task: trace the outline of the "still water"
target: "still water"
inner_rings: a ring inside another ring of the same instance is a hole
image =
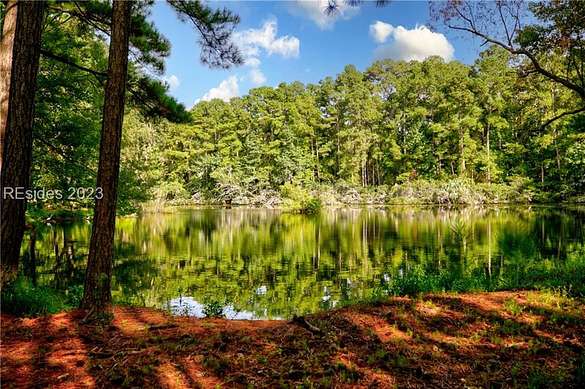
[[[203,316],[206,306],[222,306],[225,316],[232,318],[287,318],[295,314],[304,314],[370,298],[380,293],[400,289],[403,293],[426,287],[459,290],[538,286],[568,264],[580,270],[585,262],[585,210],[533,207],[467,208],[458,210],[433,208],[385,207],[381,208],[329,209],[316,216],[295,215],[273,210],[239,208],[223,209],[185,209],[171,213],[119,218],[117,222],[113,292],[115,302],[166,308],[177,314]],[[61,290],[82,285],[91,229],[90,223],[86,221],[40,228],[36,233],[36,277],[39,284],[49,284]]]

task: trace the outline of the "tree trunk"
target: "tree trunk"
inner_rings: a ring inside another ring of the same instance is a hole
[[[114,0],[113,5],[112,26],[108,65],[108,78],[105,89],[99,163],[97,179],[97,188],[101,188],[103,196],[96,198],[91,239],[85,280],[84,291],[81,307],[96,312],[102,312],[108,310],[111,305],[111,279],[113,263],[113,255],[117,192],[119,174],[120,154],[125,98],[125,90],[127,74],[132,1]]]
[[[488,123],[487,128],[486,140],[487,152],[488,163],[487,168],[487,182],[491,184],[491,159],[490,138],[490,126]]]
[[[17,199],[14,192],[18,187],[20,192],[29,189],[31,163],[32,159],[32,131],[36,82],[39,64],[41,36],[45,3],[38,1],[8,1],[6,10],[0,49],[0,66],[1,70],[0,93],[0,137],[1,163],[0,167],[1,215],[1,255],[2,261],[0,277],[0,287],[11,280],[16,276],[24,231],[26,203],[24,196]]]
[[[0,45],[0,72],[2,76],[0,79],[0,145],[4,146],[4,141],[8,111],[8,106],[12,64],[14,39],[16,26],[17,11],[18,9],[16,1],[8,1],[4,12],[3,27]],[[2,164],[3,147],[0,147],[0,172]]]
[[[464,148],[465,148],[463,139],[460,139],[459,147],[460,149],[460,159],[459,176],[463,177],[465,175],[466,169],[466,164],[464,152]]]
[[[31,279],[33,285],[35,286],[37,285],[36,262],[36,231],[33,226],[30,231],[30,235],[28,253],[24,256],[25,260],[23,262],[24,272],[25,276]]]

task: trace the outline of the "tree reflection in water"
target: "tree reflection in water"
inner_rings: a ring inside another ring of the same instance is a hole
[[[119,218],[117,222],[113,294],[115,302],[169,308],[180,315],[181,306],[187,314],[199,315],[206,304],[222,303],[234,318],[277,318],[313,312],[390,293],[399,294],[430,290],[489,290],[521,287],[560,286],[576,280],[571,287],[576,294],[583,285],[579,278],[585,268],[585,214],[584,210],[534,207],[465,208],[459,209],[388,207],[326,210],[317,216],[285,214],[278,211],[242,208],[181,210],[171,214],[149,214],[136,218]],[[41,283],[51,285],[62,291],[82,286],[91,225],[86,222],[36,228],[36,256],[26,249],[27,265],[34,259],[36,272],[27,271]]]

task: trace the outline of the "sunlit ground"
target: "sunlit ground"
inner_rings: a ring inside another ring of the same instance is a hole
[[[117,386],[178,388],[183,387],[248,386],[295,386],[309,383],[314,386],[361,387],[459,387],[518,386],[543,387],[582,387],[585,379],[585,307],[582,302],[560,293],[522,291],[473,294],[438,294],[417,298],[395,298],[383,302],[332,311],[306,317],[306,321],[247,321],[174,317],[162,312],[143,308],[116,308],[113,322],[110,326],[79,325],[82,315],[76,311],[35,319],[18,319],[3,315],[1,352],[3,386],[10,387],[106,387]]]

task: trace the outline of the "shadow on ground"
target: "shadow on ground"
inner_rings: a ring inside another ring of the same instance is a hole
[[[417,299],[395,298],[376,304],[351,307],[310,316],[298,321],[236,321],[174,317],[160,311],[141,308],[115,308],[113,324],[107,326],[80,324],[84,313],[75,311],[34,319],[22,319],[2,315],[1,371],[3,387],[46,387],[67,388],[90,387],[154,387],[158,388],[211,387],[380,387],[583,387],[585,383],[585,306],[579,301],[546,292],[496,292],[496,293],[428,295]]]

